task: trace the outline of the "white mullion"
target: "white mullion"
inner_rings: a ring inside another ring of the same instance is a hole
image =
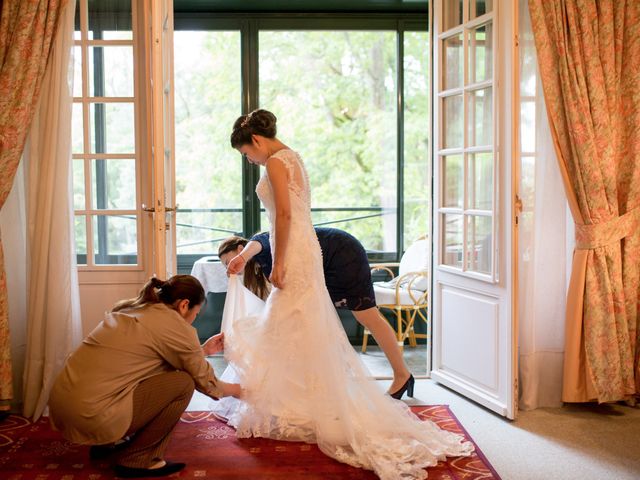
[[[485,23],[492,23],[493,17],[493,11],[491,11],[465,23],[465,28],[473,29]]]
[[[493,80],[485,80],[485,81],[474,83],[472,83],[464,87],[464,91],[471,93],[480,90],[492,87],[494,83]]]
[[[133,46],[133,40],[123,40],[95,39],[93,40],[88,40],[87,43],[89,47],[94,47],[115,46]],[[131,3],[135,6],[135,1]]]
[[[102,97],[92,96],[89,101],[91,103],[135,103],[135,97]]]
[[[469,57],[468,32],[466,28],[466,24],[468,20],[468,4],[469,0],[464,0],[463,9],[463,27],[462,31],[463,51],[463,133],[463,150],[466,150],[463,154],[463,183],[462,187],[463,191],[462,235],[462,246],[463,252],[462,271],[467,272],[467,259],[468,255],[467,240],[468,231],[467,224],[467,217],[464,212],[468,207],[469,198],[468,185],[469,178],[468,165],[468,154],[465,152],[469,145],[469,123],[468,100],[469,94],[466,90],[466,87],[469,83],[469,73],[468,65]]]
[[[458,147],[454,148],[447,148],[437,151],[438,155],[445,156],[455,155],[459,155],[464,153],[465,149],[461,147]]]
[[[459,87],[458,87],[445,90],[438,93],[438,97],[440,98],[444,98],[453,96],[461,94],[465,91],[463,86]]]
[[[128,159],[135,160],[136,156],[134,152],[129,153],[111,153],[113,154],[105,153],[99,153],[77,154],[73,154],[72,157],[76,159],[124,159]]]
[[[142,228],[141,201],[140,197],[141,193],[141,169],[139,163],[140,157],[138,153],[140,146],[139,138],[140,132],[137,112],[139,111],[139,78],[137,66],[138,64],[139,39],[140,35],[138,27],[138,2],[132,2],[132,43],[133,75],[133,93],[134,137],[134,155],[133,155],[135,174],[135,207],[134,214],[136,218],[136,223],[137,262],[137,267],[140,268],[145,265],[142,256],[144,250],[142,242]]]
[[[91,140],[90,131],[91,127],[89,105],[87,101],[88,95],[88,9],[87,0],[81,0],[80,15],[82,74],[82,103],[83,125],[83,149],[85,153],[91,151]],[[91,182],[91,163],[89,159],[83,155],[85,194],[85,216],[86,252],[86,267],[88,268],[94,265],[93,224],[91,215],[87,213],[91,208],[92,191]]]
[[[470,209],[465,209],[464,214],[471,216],[475,216],[490,217],[492,216],[492,210],[474,209],[468,208]]]
[[[463,208],[455,207],[440,207],[438,210],[439,213],[444,214],[457,215],[461,215],[465,212]]]
[[[105,216],[109,215],[136,215],[136,210],[132,209],[101,209],[91,208],[86,210],[87,213],[93,215],[101,215]]]
[[[457,35],[463,32],[464,24],[462,24],[448,30],[444,32],[442,32],[438,35],[438,39],[443,41],[447,39]],[[441,19],[442,22],[445,19]]]
[[[493,151],[493,145],[481,145],[477,146],[473,146],[465,148],[464,151],[467,153],[473,154],[482,153],[492,153]]]
[[[493,154],[493,182],[492,215],[491,268],[491,279],[496,284],[499,280],[498,276],[499,272],[497,268],[497,225],[499,190],[498,176],[500,162],[496,139],[499,129],[497,112],[498,100],[498,94],[497,90],[498,84],[498,64],[500,60],[498,36],[497,20],[499,13],[497,11],[499,2],[496,2],[491,13],[497,12],[491,17],[491,21],[486,23],[492,25],[492,93],[492,120],[493,124],[492,128]],[[519,118],[514,120],[520,122]]]

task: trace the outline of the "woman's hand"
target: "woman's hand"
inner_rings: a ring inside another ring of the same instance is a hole
[[[270,283],[277,288],[282,289],[284,286],[285,273],[285,268],[281,262],[275,262],[273,266],[271,274],[269,278]]]
[[[207,340],[205,342],[202,346],[203,351],[205,355],[211,355],[221,351],[224,349],[224,333],[220,333],[211,337]]]
[[[219,380],[219,385],[222,389],[223,393],[222,397],[232,396],[236,398],[242,398],[244,392],[240,384],[232,383],[227,383]]]
[[[227,275],[240,273],[245,269],[246,263],[244,256],[241,253],[230,260],[227,266]]]

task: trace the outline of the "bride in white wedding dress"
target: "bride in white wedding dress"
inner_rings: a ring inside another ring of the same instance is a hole
[[[229,424],[236,428],[238,437],[259,437],[316,443],[325,454],[350,465],[372,470],[382,479],[420,479],[428,477],[425,467],[432,466],[447,456],[467,456],[473,451],[473,446],[459,435],[439,429],[433,422],[419,420],[404,403],[385,394],[374,381],[349,342],[325,286],[321,252],[311,221],[309,181],[301,157],[276,138],[276,117],[266,110],[257,110],[235,121],[231,139],[232,146],[245,155],[249,161],[267,167],[255,190],[269,215],[273,256],[272,291],[264,305],[241,285],[237,277],[231,276],[224,318],[225,355],[243,387],[243,400],[219,405],[213,410],[223,412]]]

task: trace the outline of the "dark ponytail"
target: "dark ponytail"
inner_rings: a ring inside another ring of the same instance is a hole
[[[205,299],[205,292],[199,280],[190,275],[174,275],[166,281],[161,280],[155,277],[150,278],[140,291],[136,298],[119,301],[112,309],[113,313],[128,308],[132,308],[144,306],[149,304],[162,303],[173,306],[176,301],[185,299],[189,301],[189,309],[194,307],[203,303]]]
[[[235,121],[230,138],[231,146],[236,149],[244,145],[251,144],[253,140],[251,135],[260,135],[264,137],[272,139],[276,137],[277,129],[276,123],[278,118],[272,113],[263,109],[257,109],[246,115],[242,115]]]
[[[253,258],[247,261],[244,269],[243,280],[244,286],[261,299],[265,300],[270,292],[270,285],[260,265]],[[237,250],[239,246],[245,247],[249,241],[243,237],[233,236],[224,240],[220,245],[218,249],[218,256]]]

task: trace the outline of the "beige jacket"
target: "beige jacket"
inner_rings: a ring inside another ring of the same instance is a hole
[[[163,304],[155,304],[139,308],[125,310],[109,314],[84,340],[78,349],[69,356],[51,391],[49,402],[51,423],[69,440],[83,444],[103,444],[113,442],[123,437],[132,421],[132,400],[134,388],[142,381],[156,375],[174,370],[180,370],[190,373],[194,380],[197,390],[213,398],[221,396],[222,392],[212,368],[205,359],[199,343],[195,328],[190,325],[174,310]]]

